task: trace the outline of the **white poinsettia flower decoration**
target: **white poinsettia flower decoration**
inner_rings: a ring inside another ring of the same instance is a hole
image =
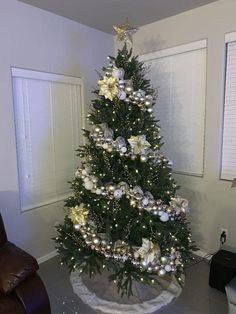
[[[107,99],[110,99],[111,101],[116,97],[117,97],[119,93],[118,84],[118,79],[115,77],[108,77],[104,76],[103,80],[99,80],[98,83],[100,87],[99,95],[103,96]]]
[[[78,225],[82,226],[86,224],[89,212],[89,211],[85,206],[85,204],[81,203],[79,206],[77,205],[74,207],[69,208],[68,218],[71,219],[71,220],[74,225]]]
[[[136,259],[140,258],[142,261],[142,263],[147,265],[151,263],[153,263],[159,259],[160,255],[160,248],[158,244],[157,243],[155,244],[151,241],[149,239],[143,238],[142,241],[142,247],[139,248],[134,254],[135,259]]]
[[[137,136],[131,136],[128,140],[129,143],[131,147],[133,153],[136,154],[141,154],[145,153],[145,149],[146,150],[152,145],[146,140],[146,136],[144,135],[139,135]]]
[[[176,196],[175,198],[171,198],[170,205],[172,207],[179,212],[184,212],[184,213],[189,211],[189,207],[188,200],[180,197],[181,196]]]

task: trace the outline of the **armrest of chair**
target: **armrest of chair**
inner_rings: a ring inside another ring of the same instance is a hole
[[[39,267],[37,262],[35,258],[30,255],[10,242],[6,242],[3,246],[0,247],[0,292],[5,294],[9,294],[14,289],[24,280],[29,276],[36,272]]]
[[[25,309],[26,313],[27,314],[49,314],[51,313],[50,304],[47,292],[43,283],[39,276],[35,273],[35,274],[29,277],[24,281],[20,284],[18,285],[14,291],[19,299],[20,299]]]
[[[3,221],[1,214],[0,212],[0,246],[4,245],[7,241],[7,237]]]

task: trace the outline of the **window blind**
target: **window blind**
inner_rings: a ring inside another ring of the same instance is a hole
[[[221,178],[221,179],[232,180],[236,175],[236,33],[231,33],[226,35],[226,61],[225,84],[224,107],[223,135],[222,148]]]
[[[205,104],[206,82],[206,40],[195,42],[143,55],[140,59],[145,62],[149,70],[149,74],[153,87],[157,90],[158,96],[156,104],[154,108],[154,113],[160,122],[161,130],[161,134],[164,140],[163,152],[173,161],[173,170],[178,173],[200,176],[203,176],[204,148],[205,124]]]
[[[62,200],[70,194],[70,187],[68,182],[72,177],[75,170],[77,161],[75,151],[78,147],[80,143],[80,130],[82,127],[82,81],[80,79],[40,72],[13,69],[12,73],[13,79],[13,91],[16,135],[18,164],[19,184],[21,208],[23,211],[42,206]]]

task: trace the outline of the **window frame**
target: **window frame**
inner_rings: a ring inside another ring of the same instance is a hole
[[[14,78],[27,79],[34,80],[47,81],[53,83],[58,83],[69,84],[79,86],[80,90],[79,97],[79,103],[80,105],[78,109],[79,114],[78,118],[79,124],[81,127],[79,131],[82,131],[85,126],[85,117],[84,94],[84,81],[82,77],[76,77],[62,74],[46,72],[28,69],[19,68],[15,67],[11,67],[12,92],[12,98],[14,110],[15,132],[16,153],[17,153],[18,188],[20,201],[20,210],[22,213],[30,211],[39,208],[57,203],[64,202],[62,201],[66,198],[59,195],[54,199],[50,201],[40,202],[37,205],[28,207],[22,205],[21,196],[20,178],[17,145],[17,139],[16,117],[14,96],[13,89],[13,84]],[[84,145],[85,141],[84,136],[79,132],[78,135],[79,145]]]

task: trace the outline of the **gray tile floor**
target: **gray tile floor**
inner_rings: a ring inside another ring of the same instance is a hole
[[[194,265],[193,265],[186,269],[186,284],[180,296],[170,304],[156,312],[159,314],[227,314],[227,302],[226,295],[215,289],[210,288],[208,285],[209,265],[203,261]],[[65,267],[60,266],[58,257],[56,257],[40,265],[39,273],[46,286],[50,299],[52,310],[52,314],[94,314],[98,312],[92,310],[87,306],[83,304],[79,298],[74,294],[69,279],[69,275]]]

